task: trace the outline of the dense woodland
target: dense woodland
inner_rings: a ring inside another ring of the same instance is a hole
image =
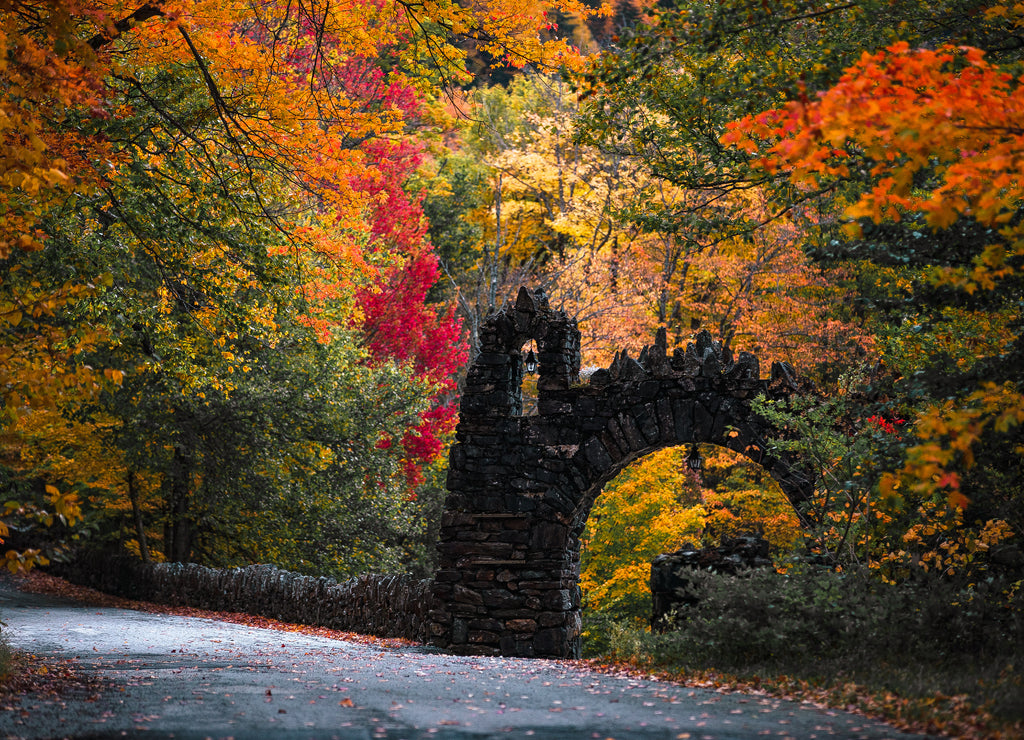
[[[737,534],[763,533],[781,572],[808,562],[880,587],[932,583],[959,612],[997,613],[997,643],[1024,619],[1024,338],[1024,218],[1024,6],[993,0],[799,0],[483,2],[379,0],[0,0],[0,501],[6,566],[15,571],[96,551],[221,566],[266,562],[299,572],[342,578],[369,571],[430,574],[461,382],[482,319],[523,285],[538,286],[581,323],[584,370],[606,366],[617,349],[639,350],[663,326],[676,346],[706,328],[727,347],[790,363],[816,390],[784,406],[760,406],[781,431],[775,445],[799,452],[817,482],[807,529],[767,475],[722,449],[706,448],[704,470],[691,472],[678,448],[651,455],[609,484],[588,524],[581,583],[588,612],[635,627],[646,619],[648,564],[656,554]]]

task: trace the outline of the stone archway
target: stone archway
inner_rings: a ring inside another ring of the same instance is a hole
[[[760,394],[781,399],[797,388],[792,373],[782,364],[773,365],[769,379],[761,379],[758,358],[741,351],[735,360],[705,331],[697,335],[694,342],[668,356],[665,331],[634,360],[622,351],[608,368],[595,372],[586,384],[580,383],[580,335],[574,319],[549,307],[545,294],[521,288],[516,300],[491,315],[480,330],[480,353],[469,370],[448,472],[448,492],[438,545],[439,564],[434,583],[430,630],[432,644],[457,653],[541,657],[577,657],[580,649],[579,537],[601,488],[632,462],[659,449],[680,444],[711,443],[732,449],[765,467],[795,507],[812,495],[812,485],[787,458],[768,455],[766,441],[773,431],[751,409],[751,401]],[[532,338],[539,348],[538,416],[522,417],[523,346]]]

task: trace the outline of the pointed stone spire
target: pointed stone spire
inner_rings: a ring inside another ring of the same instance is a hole
[[[534,297],[526,287],[522,285],[518,292],[515,304],[516,310],[529,313],[536,313],[537,308]]]

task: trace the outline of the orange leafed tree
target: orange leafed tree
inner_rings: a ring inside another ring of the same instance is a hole
[[[933,228],[944,229],[961,217],[968,217],[996,230],[991,243],[975,256],[972,270],[942,270],[935,277],[970,291],[995,288],[995,281],[1021,270],[1014,258],[1024,257],[1024,226],[1014,218],[1024,190],[1020,175],[1024,167],[1024,89],[1011,74],[985,62],[980,49],[945,47],[934,50],[911,50],[905,42],[874,54],[866,54],[844,74],[839,83],[816,99],[798,100],[778,109],[751,116],[732,124],[723,141],[754,152],[768,144],[759,165],[769,172],[783,172],[795,183],[810,188],[841,179],[865,179],[869,184],[846,211],[849,234],[859,234],[858,218],[899,221],[906,212],[922,211]],[[915,186],[915,177],[926,173],[937,183],[932,187]]]
[[[834,86],[815,99],[805,98],[733,123],[722,140],[756,155],[763,171],[784,177],[804,189],[855,187],[854,194],[845,210],[847,234],[859,237],[863,221],[895,222],[917,213],[937,232],[965,219],[988,229],[989,236],[969,254],[960,254],[964,266],[932,266],[929,271],[933,283],[969,293],[1013,291],[1024,260],[1024,225],[1019,216],[1024,187],[1024,91],[1022,80],[986,60],[979,49],[945,46],[935,49],[912,49],[904,42],[873,54],[865,53]],[[918,420],[919,443],[909,449],[903,470],[882,480],[883,491],[896,498],[909,489],[921,494],[947,489],[950,503],[963,507],[968,502],[960,490],[960,470],[971,468],[978,445],[984,433],[1007,435],[1024,424],[1024,394],[1018,381],[988,382],[958,401],[947,401],[923,411]]]

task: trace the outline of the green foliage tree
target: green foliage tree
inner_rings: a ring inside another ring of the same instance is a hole
[[[23,421],[19,471],[77,490],[90,516],[94,543],[125,544],[141,556],[229,565],[266,560],[301,571],[343,575],[370,567],[398,567],[401,540],[414,528],[397,451],[379,445],[412,425],[427,390],[396,364],[368,364],[356,334],[336,328],[325,342],[308,320],[313,307],[344,313],[345,305],[314,305],[304,273],[330,266],[313,255],[298,262],[271,220],[257,218],[252,209],[278,208],[270,198],[287,191],[275,172],[252,172],[228,184],[208,173],[232,171],[230,150],[196,153],[177,144],[175,133],[161,124],[168,118],[192,122],[192,135],[199,137],[206,105],[201,77],[188,78],[187,69],[168,74],[154,69],[144,96],[133,84],[123,90],[130,114],[103,129],[121,148],[120,170],[97,192],[67,202],[45,220],[46,249],[15,256],[24,271],[51,280],[74,279],[98,285],[60,320],[103,328],[103,338],[79,354],[80,362],[108,368],[116,381],[90,400],[68,395],[52,415],[28,414]],[[105,455],[91,449],[97,437],[108,445]],[[82,475],[87,463],[104,474]],[[151,95],[161,102],[156,107],[145,104]]]
[[[1016,532],[1006,518],[971,518],[938,487],[909,489],[895,496],[884,483],[918,440],[909,421],[911,407],[884,399],[870,400],[877,390],[865,377],[847,376],[841,386],[841,392],[830,398],[796,397],[787,402],[755,402],[755,409],[781,431],[776,447],[795,454],[814,481],[815,493],[804,505],[805,519],[815,525],[802,533],[806,550],[837,570],[859,570],[875,573],[881,580],[892,584],[905,582],[930,571],[957,577],[963,584],[1003,572],[999,553]]]
[[[197,8],[186,2],[173,19],[155,4],[133,13],[112,1],[99,13],[59,1],[0,8],[6,59],[17,59],[18,86],[4,89],[3,106],[22,98],[54,172],[7,158],[32,178],[4,179],[1,197],[29,206],[33,231],[19,248],[2,250],[3,371],[18,383],[4,383],[4,495],[12,524],[36,525],[88,515],[87,530],[94,542],[113,543],[147,556],[233,565],[261,558],[308,572],[348,573],[374,565],[394,567],[415,524],[400,450],[385,443],[410,430],[434,390],[412,376],[411,367],[379,358],[370,362],[355,331],[355,290],[369,285],[390,257],[386,249],[362,251],[368,236],[364,199],[350,188],[352,179],[373,176],[373,166],[353,150],[366,138],[397,130],[401,110],[367,101],[351,106],[367,76],[329,63],[306,65],[313,44],[323,43],[369,62],[395,42],[391,20],[367,27],[371,34],[348,34],[342,17],[324,16],[323,35],[299,33],[314,17],[278,4]],[[79,77],[66,83],[75,93],[43,87],[47,59]],[[262,44],[266,28],[289,29],[287,51]],[[18,129],[2,126],[4,153],[20,156]],[[69,160],[88,187],[60,187]],[[35,550],[20,548],[7,556],[11,566],[32,563]],[[515,44],[516,29],[490,38],[495,47]],[[38,196],[41,176],[49,183],[45,203]],[[52,159],[60,147],[83,156]],[[67,66],[65,56],[85,60],[83,67]],[[325,146],[307,146],[310,135]]]

